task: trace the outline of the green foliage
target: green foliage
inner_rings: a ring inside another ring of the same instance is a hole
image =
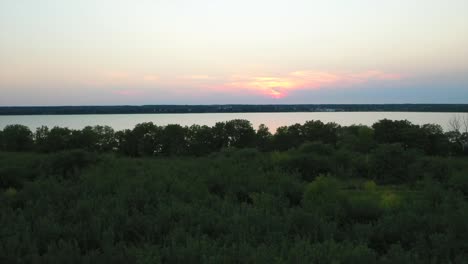
[[[322,175],[309,182],[304,182],[298,174],[279,169],[274,165],[292,153],[265,153],[252,149],[231,149],[205,157],[132,158],[105,156],[83,151],[61,152],[47,155],[8,153],[0,153],[0,169],[17,174],[17,185],[1,186],[0,203],[0,262],[5,263],[29,262],[60,263],[106,262],[119,263],[188,262],[195,263],[243,262],[252,263],[398,263],[448,263],[466,259],[468,230],[468,204],[465,196],[459,192],[453,192],[453,182],[428,181],[414,187],[378,185],[374,182],[360,179],[340,179]],[[329,154],[335,151],[328,145],[312,143],[302,147],[298,152]],[[448,159],[439,162],[450,162],[456,171],[467,170],[461,159],[458,164]],[[33,173],[21,176],[19,164]]]
[[[256,133],[256,144],[260,150],[265,151],[270,150],[271,143],[272,139],[272,135],[269,130],[268,127],[263,124],[261,124],[257,130]]]
[[[175,124],[176,125],[169,125],[165,127],[162,133],[161,140],[161,153],[168,155],[182,155],[186,154],[188,145],[187,138],[187,128],[183,127],[179,125]]]
[[[314,212],[318,212],[322,215],[336,219],[339,218],[342,213],[342,209],[343,197],[341,194],[338,181],[328,176],[318,176],[314,181],[310,183],[306,186],[302,203],[303,207],[307,210]]]
[[[344,128],[334,123],[324,123],[319,120],[312,120],[301,124],[279,127],[275,134],[271,134],[265,125],[260,125],[256,131],[248,120],[236,119],[225,122],[218,122],[213,127],[194,125],[189,127],[172,124],[165,126],[158,126],[150,122],[138,124],[133,128],[115,132],[112,128],[105,126],[88,126],[80,130],[56,127],[50,129],[44,126],[37,128],[33,138],[26,127],[19,125],[7,126],[4,131],[0,131],[0,150],[15,151],[29,151],[34,147],[37,151],[46,152],[55,152],[73,149],[84,149],[88,151],[103,152],[117,152],[127,156],[135,157],[144,156],[159,156],[188,155],[195,156],[208,155],[226,148],[256,148],[262,151],[284,151],[297,148],[308,142],[319,142],[341,150],[353,156],[366,155],[372,152],[378,145],[387,144],[400,144],[404,150],[418,149],[426,154],[434,156],[465,155],[466,134],[455,131],[444,133],[439,125],[427,124],[422,126],[411,124],[408,120],[401,121],[381,120],[370,127],[359,125],[352,125]],[[339,177],[364,172],[350,168],[341,168],[345,171],[334,171]],[[358,157],[355,161],[361,164],[347,164],[351,167],[355,165],[362,166]]]
[[[449,156],[442,149],[445,136],[438,127],[426,126],[416,127],[406,122],[382,122],[376,126],[390,127],[397,136],[364,126],[341,127],[316,121],[281,128],[272,136],[263,125],[256,132],[248,121],[235,120],[210,126],[185,127],[177,125],[158,126],[152,123],[139,124],[134,129],[114,132],[110,127],[87,127],[81,130],[40,127],[33,136],[23,127],[7,128],[7,138],[19,140],[9,143],[8,152],[0,152],[0,263],[463,263],[468,257],[468,212],[467,187],[468,163],[466,157]],[[409,139],[424,132],[426,140],[409,143]],[[3,130],[0,138],[6,137]]]
[[[193,155],[198,156],[206,155],[215,151],[216,149],[213,139],[214,135],[211,127],[205,126],[193,125],[187,130],[187,135],[189,154]]]
[[[52,155],[45,161],[43,165],[43,169],[46,173],[61,176],[65,178],[70,178],[77,177],[84,168],[90,165],[94,164],[99,160],[95,154],[87,152],[80,150],[73,150],[69,151],[59,152]]]
[[[52,152],[63,151],[63,150],[73,148],[72,141],[73,131],[67,128],[55,127],[53,127],[49,132],[48,136],[47,137],[47,150],[48,152]]]
[[[419,152],[414,150],[405,150],[401,144],[396,143],[394,144],[381,144],[372,153],[370,164],[370,177],[378,182],[385,183],[398,183],[411,182],[413,180],[409,172],[410,167],[418,156],[420,156]]]
[[[33,145],[33,136],[31,131],[26,126],[20,125],[7,125],[3,130],[1,134],[0,140],[0,149],[7,151],[27,151],[32,149]]]
[[[468,173],[464,171],[460,171],[455,173],[448,179],[448,185],[453,189],[457,191],[459,191],[465,194],[466,195],[468,195]]]
[[[372,125],[375,132],[375,138],[378,143],[400,143],[405,149],[412,148],[417,148],[422,150],[431,155],[446,155],[450,150],[450,144],[446,134],[445,136],[440,125],[428,124],[422,126],[411,124],[408,120],[395,121],[384,119]]]
[[[255,146],[255,139],[256,135],[251,123],[247,120],[235,119],[225,123],[225,131],[229,141],[228,145],[231,147],[242,148]]]
[[[364,153],[368,153],[374,148],[376,143],[374,140],[374,130],[366,126],[358,125],[360,126],[354,125],[350,125],[352,126],[342,128],[340,137],[339,138],[339,145],[343,148],[357,152]]]

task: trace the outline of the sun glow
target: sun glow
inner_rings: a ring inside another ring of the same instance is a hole
[[[286,94],[286,90],[290,89],[298,85],[292,80],[275,77],[255,77],[252,81],[245,84],[245,86],[261,91],[262,93],[278,99],[284,97]]]
[[[180,87],[189,87],[196,88],[199,96],[205,92],[211,92],[215,91],[225,94],[229,94],[258,95],[278,99],[286,97],[295,91],[300,90],[307,90],[330,89],[353,87],[373,81],[395,81],[403,78],[402,74],[389,73],[378,70],[371,70],[359,72],[331,72],[308,70],[300,70],[287,73],[240,75],[213,75],[197,74],[174,76],[169,76],[153,74],[140,75],[130,72],[126,72],[110,71],[101,76],[91,83],[93,86],[105,88],[115,87],[109,90],[118,95],[125,96],[147,94],[162,87],[170,88],[172,93],[181,92],[186,92]]]
[[[318,71],[297,71],[279,76],[235,76],[230,78],[231,80],[221,86],[223,90],[248,90],[254,93],[259,93],[277,99],[285,97],[290,92],[296,90],[312,90],[324,88],[343,87],[351,86],[364,83],[371,81],[386,81],[399,80],[403,76],[399,74],[387,73],[376,70],[369,70],[369,71],[350,73],[334,73]]]

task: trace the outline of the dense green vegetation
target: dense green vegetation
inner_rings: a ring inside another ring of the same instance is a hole
[[[468,104],[284,104],[262,105],[253,105],[232,104],[228,105],[127,105],[103,106],[19,106],[0,107],[0,115],[41,115],[74,114],[125,114],[148,113],[228,113],[251,112],[297,112],[344,111],[389,111],[412,112],[468,112]]]
[[[445,132],[438,126],[429,124],[421,126],[402,121],[381,120],[371,127],[359,126],[340,127],[336,124],[313,121],[280,128],[272,135],[264,125],[255,130],[247,120],[233,120],[210,127],[169,125],[162,127],[149,123],[138,124],[134,129],[114,132],[110,127],[87,127],[81,130],[42,127],[33,132],[21,125],[8,126],[0,131],[0,263],[468,263],[468,180],[467,133],[458,130]]]

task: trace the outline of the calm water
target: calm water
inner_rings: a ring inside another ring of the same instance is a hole
[[[299,113],[218,113],[196,114],[127,114],[105,115],[46,115],[24,116],[0,116],[0,130],[10,124],[20,124],[28,126],[33,130],[43,125],[50,127],[56,126],[80,129],[86,126],[101,125],[107,125],[112,127],[116,130],[129,128],[133,128],[136,124],[144,122],[152,122],[158,125],[176,124],[185,125],[199,124],[211,126],[220,121],[226,121],[234,119],[245,119],[250,120],[255,127],[263,123],[269,127],[271,131],[275,131],[277,127],[297,123],[303,123],[309,120],[320,120],[323,122],[335,122],[342,125],[361,124],[370,125],[379,120],[385,118],[395,120],[399,120],[406,119],[416,124],[432,123],[441,125],[446,131],[448,128],[448,121],[456,115],[463,116],[467,113],[439,113],[417,112],[301,112]]]

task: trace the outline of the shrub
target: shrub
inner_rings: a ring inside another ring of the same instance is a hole
[[[343,196],[340,191],[339,182],[333,178],[329,176],[322,176],[324,175],[318,177],[312,182],[307,185],[305,189],[302,204],[305,209],[309,211],[315,211],[320,213],[325,216],[333,218],[337,218],[341,217],[342,213]]]

